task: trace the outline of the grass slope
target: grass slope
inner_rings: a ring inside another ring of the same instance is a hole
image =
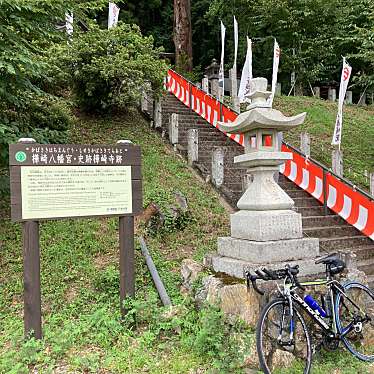
[[[300,147],[300,132],[308,132],[311,136],[311,157],[330,167],[331,165],[331,154],[333,149],[331,143],[335,122],[337,110],[337,103],[334,103],[309,97],[287,97],[284,96],[276,98],[274,107],[288,115],[293,115],[303,112],[307,112],[306,122],[297,129],[284,133],[285,140],[296,147]],[[369,173],[374,171],[374,148],[373,144],[374,136],[374,106],[362,107],[355,105],[345,105],[343,115],[343,131],[341,148],[344,156],[344,175],[358,185],[368,188],[369,184],[367,178],[363,175],[366,169]]]
[[[127,305],[130,311],[126,320],[121,322],[119,312],[118,233],[116,219],[67,220],[42,223],[41,228],[41,273],[44,341],[23,341],[22,264],[22,242],[20,225],[11,223],[7,218],[0,219],[0,373],[191,373],[244,373],[243,360],[253,346],[254,334],[241,324],[227,324],[219,311],[212,307],[197,311],[191,301],[179,293],[180,280],[179,271],[181,260],[186,257],[201,259],[206,251],[216,250],[216,237],[228,234],[228,215],[219,203],[218,197],[211,187],[195,178],[186,164],[165,145],[160,138],[149,130],[148,125],[136,112],[130,112],[126,117],[111,119],[81,118],[70,131],[70,142],[114,144],[119,139],[129,139],[142,146],[145,201],[145,205],[152,200],[162,205],[173,202],[173,192],[178,190],[187,196],[192,216],[186,218],[184,227],[177,229],[169,225],[165,231],[156,233],[148,232],[146,240],[175,307],[172,311],[162,308],[143,260],[138,251],[136,255],[136,299]],[[366,373],[370,369],[346,353],[340,351],[320,357],[313,373]]]

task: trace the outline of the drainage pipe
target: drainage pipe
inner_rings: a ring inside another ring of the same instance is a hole
[[[143,255],[145,258],[146,263],[150,272],[155,285],[160,297],[162,302],[164,306],[169,306],[171,305],[171,301],[167,293],[163,283],[159,275],[151,256],[147,248],[145,241],[143,237],[139,237],[139,241],[141,246],[141,251]]]

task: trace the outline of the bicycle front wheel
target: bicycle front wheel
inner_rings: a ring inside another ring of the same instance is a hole
[[[337,328],[342,337],[341,338],[347,349],[360,360],[370,362],[374,361],[374,294],[369,288],[358,282],[349,282],[343,285],[344,292],[338,292],[335,299],[336,321]]]
[[[256,333],[256,341],[259,360],[261,368],[266,374],[289,373],[302,373],[307,374],[310,372],[312,357],[311,338],[305,322],[302,316],[297,309],[293,307],[294,314],[291,318],[290,307],[288,301],[282,298],[278,298],[269,302],[263,309],[258,322]]]

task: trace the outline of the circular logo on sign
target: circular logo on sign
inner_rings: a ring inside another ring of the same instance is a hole
[[[25,152],[21,151],[20,151],[16,153],[15,156],[16,161],[21,162],[27,161],[26,160],[27,157]]]

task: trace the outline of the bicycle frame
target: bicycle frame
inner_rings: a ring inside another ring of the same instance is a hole
[[[336,293],[339,292],[365,316],[365,312],[344,292],[344,290],[339,282],[331,278],[329,279],[318,280],[300,283],[301,287],[305,287],[319,285],[326,285],[328,288],[328,292],[331,299],[331,312],[329,317],[330,325],[322,318],[318,311],[312,309],[296,292],[297,286],[290,283],[284,283],[284,292],[282,292],[283,296],[288,300],[290,307],[290,313],[291,317],[294,315],[293,310],[293,302],[296,302],[302,309],[306,311],[311,318],[317,323],[330,338],[337,338],[339,339],[349,333],[354,327],[354,322],[350,323],[350,325],[346,327],[345,331],[341,335],[337,330],[335,300]],[[290,340],[293,340],[294,328],[293,323],[291,323],[290,330]]]

